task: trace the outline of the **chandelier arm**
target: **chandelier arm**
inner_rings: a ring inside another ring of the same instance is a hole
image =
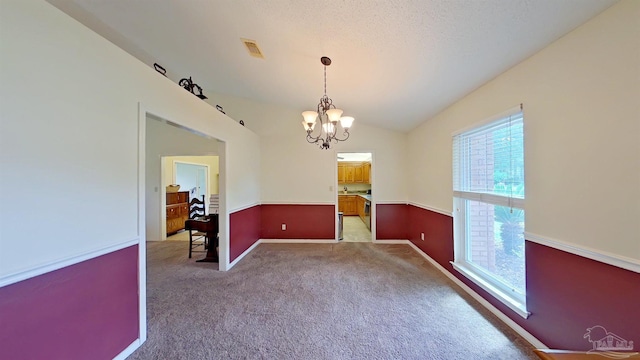
[[[308,143],[316,143],[319,141],[322,134],[321,132],[318,136],[311,136],[312,131],[308,131],[307,134],[306,139]]]
[[[343,135],[345,135],[344,139],[343,137],[342,139],[335,136],[332,138],[337,141],[335,142],[337,143],[342,141],[346,141],[349,138],[350,134],[348,130],[344,130]]]

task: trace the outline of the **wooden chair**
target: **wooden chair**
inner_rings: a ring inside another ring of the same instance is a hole
[[[203,231],[197,226],[188,226],[187,224],[192,222],[187,221],[185,224],[185,228],[189,233],[189,258],[191,258],[194,251],[201,252],[205,252],[208,245],[207,233]],[[200,220],[204,221],[207,220],[205,209],[204,195],[203,194],[202,199],[194,198],[189,202],[189,220]],[[200,247],[201,245],[203,250],[194,250]]]

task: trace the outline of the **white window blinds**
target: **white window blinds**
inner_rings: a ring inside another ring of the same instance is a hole
[[[524,199],[525,190],[524,186],[523,119],[522,108],[518,107],[509,113],[501,115],[497,120],[461,133],[453,135],[453,187],[454,192],[476,193],[478,197],[483,194],[514,199]],[[466,197],[476,197],[468,193]]]

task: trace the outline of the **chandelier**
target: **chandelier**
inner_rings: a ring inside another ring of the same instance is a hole
[[[322,57],[321,62],[324,66],[324,94],[317,106],[317,111],[304,111],[302,115],[304,119],[302,122],[303,126],[307,133],[306,140],[310,143],[319,145],[320,149],[329,149],[332,142],[346,141],[349,137],[349,129],[354,121],[354,117],[346,116],[342,117],[343,110],[337,108],[333,105],[332,100],[327,96],[326,85],[326,67],[331,64],[331,59],[327,57]],[[316,124],[318,118],[320,120],[319,133],[315,136],[313,135]],[[338,121],[343,130],[342,137],[337,137],[338,129]]]

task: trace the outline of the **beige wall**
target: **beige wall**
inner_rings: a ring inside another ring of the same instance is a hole
[[[412,166],[408,170],[411,202],[452,212],[452,150],[451,133],[522,103],[524,107],[525,129],[526,231],[529,235],[542,237],[621,257],[640,259],[640,123],[640,1],[624,0],[467,96],[410,133],[408,152]]]
[[[365,125],[356,117],[349,140],[332,146],[331,150],[322,150],[305,140],[306,133],[301,125],[302,119],[301,113],[304,109],[291,109],[221,94],[211,93],[209,103],[222,105],[227,114],[237,120],[243,119],[247,127],[261,136],[261,179],[262,201],[266,203],[292,203],[303,204],[308,203],[331,204],[336,203],[337,164],[337,152],[373,152],[372,176],[375,202],[402,203],[407,201],[406,173],[407,169],[406,150],[407,134]],[[338,105],[340,99],[334,99]]]
[[[3,1],[0,13],[0,107],[1,111],[0,134],[0,177],[3,188],[16,191],[3,191],[0,200],[0,282],[10,283],[24,274],[29,276],[80,257],[106,251],[144,239],[144,224],[139,223],[139,200],[145,197],[144,186],[138,187],[145,171],[140,172],[139,147],[145,137],[143,128],[140,132],[139,121],[145,122],[144,111],[224,142],[221,151],[221,190],[226,191],[220,206],[227,211],[221,220],[221,253],[225,254],[228,240],[228,212],[260,201],[260,140],[257,135],[157,73],[152,67],[137,60],[44,1]],[[29,241],[15,241],[24,238],[24,230],[29,228]],[[96,215],[84,217],[78,222],[77,214]],[[229,260],[223,255],[222,266]]]

